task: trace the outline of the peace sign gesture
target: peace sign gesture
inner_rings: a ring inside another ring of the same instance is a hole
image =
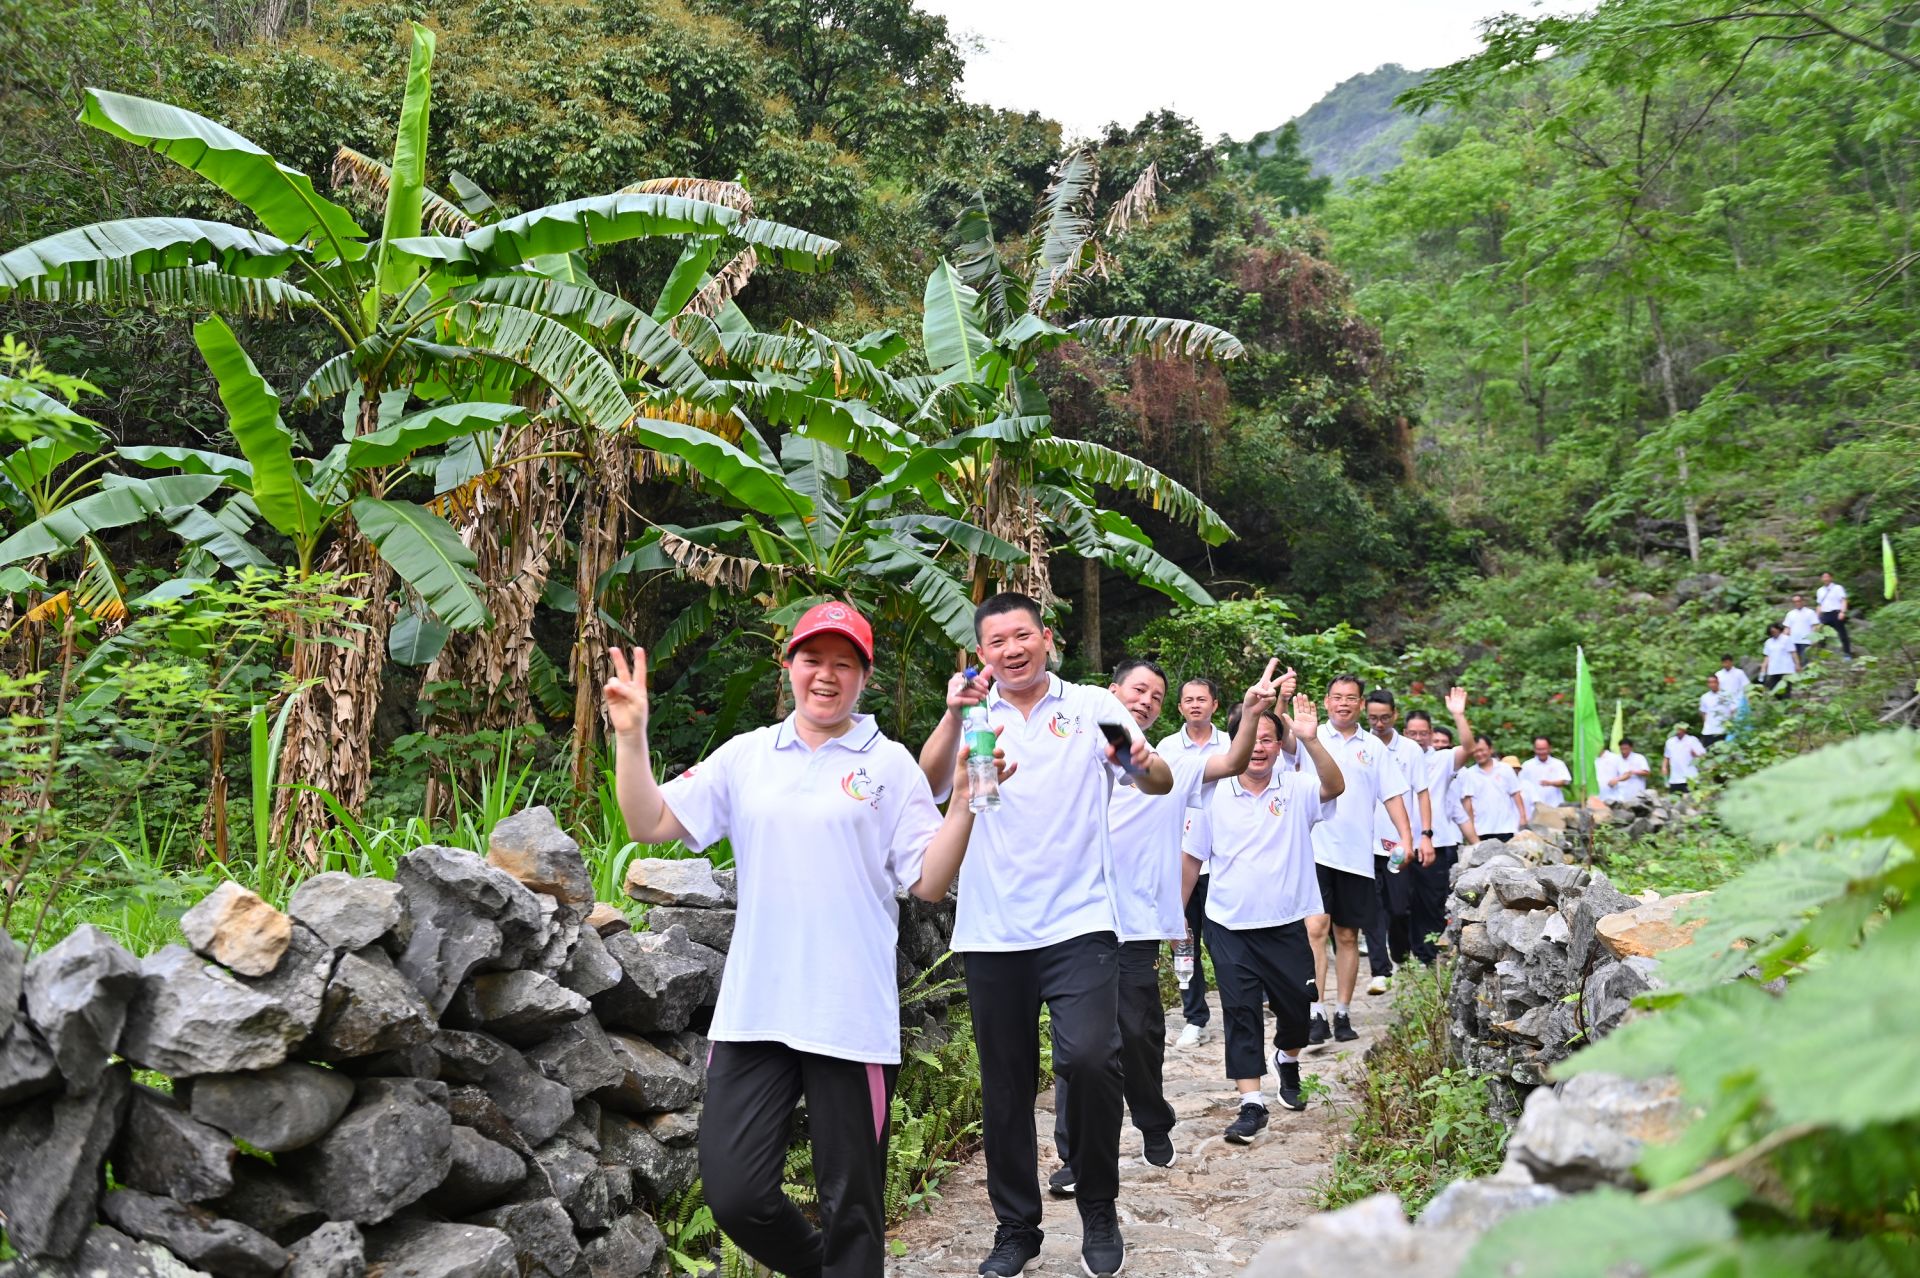
[[[1267,663],[1264,671],[1260,678],[1245,691],[1243,705],[1247,713],[1260,713],[1273,706],[1279,693],[1274,680],[1278,658],[1270,658]]]
[[[620,648],[614,647],[610,653],[613,675],[604,686],[605,708],[612,731],[619,737],[644,736],[648,724],[649,704],[645,650],[637,647],[631,650],[631,664]]]

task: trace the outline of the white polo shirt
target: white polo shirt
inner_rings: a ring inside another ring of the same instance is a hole
[[[923,853],[943,820],[915,759],[903,746],[885,737],[869,715],[857,715],[847,732],[813,750],[798,737],[792,719],[737,736],[661,788],[664,801],[689,835],[686,845],[697,853],[723,837],[731,839],[738,876],[738,914],[709,1037],[725,1041],[776,1041],[801,1051],[861,1062],[887,1064],[900,1061],[897,971],[898,893],[920,879]]]
[[[1408,793],[1408,780],[1389,750],[1365,727],[1357,727],[1352,737],[1344,737],[1329,723],[1322,723],[1317,735],[1343,773],[1345,790],[1335,801],[1333,815],[1312,827],[1312,840],[1317,862],[1330,868],[1371,877],[1374,872],[1374,856],[1380,850],[1375,830],[1376,810],[1385,799]]]
[[[1203,759],[1227,750],[1232,739],[1219,727],[1209,723],[1210,734],[1204,742],[1195,743],[1184,727],[1161,741],[1155,749],[1171,766],[1175,758],[1191,754]],[[1188,809],[1181,831],[1181,845],[1184,849],[1188,835],[1197,823],[1204,823],[1205,804],[1210,798],[1216,783],[1203,783],[1202,789],[1188,800]],[[1209,871],[1203,863],[1200,873],[1204,875]],[[1204,833],[1197,837],[1204,839]]]
[[[1422,827],[1418,804],[1418,793],[1429,789],[1424,751],[1411,738],[1396,730],[1393,740],[1383,746],[1392,756],[1408,783],[1408,791],[1402,796],[1406,807],[1410,835],[1417,847]],[[1391,820],[1383,803],[1375,808],[1375,838],[1381,842],[1398,842],[1399,835]],[[1375,852],[1380,854],[1384,850],[1376,843]]]
[[[1690,734],[1684,738],[1670,736],[1665,743],[1663,754],[1668,766],[1667,781],[1669,785],[1689,782],[1698,775],[1697,759],[1705,753],[1705,748],[1699,738]]]
[[[1453,791],[1457,770],[1455,766],[1455,746],[1444,749],[1427,749],[1422,760],[1434,819],[1433,843],[1436,848],[1456,846],[1462,841],[1456,812],[1458,800]]]
[[[1100,722],[1119,723],[1136,739],[1144,739],[1129,713],[1109,689],[1068,683],[1051,674],[1046,693],[1026,716],[995,689],[985,701],[991,724],[1003,728],[999,744],[1019,772],[1000,788],[1000,808],[976,816],[959,878],[957,916],[951,948],[957,951],[1014,951],[1035,949],[1094,932],[1118,932],[1109,823],[1109,799],[1124,770],[1107,760]]]
[[[1646,775],[1633,776],[1628,774],[1635,770],[1650,770],[1650,764],[1643,754],[1632,752],[1619,761],[1619,778],[1615,786],[1617,799],[1626,800],[1645,793],[1648,787],[1648,779]]]
[[[1109,805],[1109,826],[1116,881],[1115,905],[1121,941],[1182,939],[1187,932],[1181,882],[1183,838],[1191,814],[1200,811],[1188,805],[1200,799],[1209,755],[1197,751],[1163,757],[1173,774],[1174,786],[1166,796],[1148,795],[1131,785],[1116,786]]]
[[[1837,582],[1820,586],[1816,592],[1816,606],[1819,612],[1838,612],[1846,609],[1848,596],[1844,588]]]
[[[1723,689],[1717,692],[1710,690],[1701,695],[1698,705],[1702,718],[1702,735],[1718,735],[1725,733],[1738,707],[1738,701]]]
[[[1788,635],[1798,646],[1812,643],[1813,633],[1819,623],[1819,615],[1814,609],[1803,606],[1801,608],[1789,610],[1785,615],[1782,622]]]
[[[1472,816],[1476,831],[1484,839],[1487,835],[1516,833],[1519,828],[1518,812],[1512,797],[1521,791],[1519,780],[1511,769],[1495,759],[1487,769],[1475,764],[1461,771],[1463,794],[1472,801]]]
[[[1530,809],[1535,806],[1562,806],[1562,788],[1572,782],[1571,773],[1564,762],[1551,754],[1544,762],[1535,757],[1530,757],[1522,763],[1519,776],[1525,798]]]
[[[1610,803],[1616,801],[1621,797],[1617,790],[1618,783],[1624,775],[1625,762],[1618,753],[1610,748],[1600,755],[1596,762],[1596,774],[1599,786],[1598,795],[1602,800]]]
[[[1733,695],[1737,702],[1746,700],[1746,692],[1752,681],[1745,671],[1737,665],[1729,669],[1723,669],[1717,672],[1717,676],[1720,681],[1722,691]]]
[[[1234,930],[1279,926],[1324,912],[1318,886],[1312,836],[1320,824],[1333,816],[1336,804],[1319,800],[1321,785],[1316,774],[1275,770],[1261,791],[1245,789],[1239,776],[1219,782],[1207,807],[1210,840],[1197,856],[1214,870],[1204,913],[1209,920]]]
[[[1788,674],[1795,673],[1796,646],[1790,636],[1783,634],[1766,639],[1763,649],[1766,659],[1764,669],[1765,675]]]

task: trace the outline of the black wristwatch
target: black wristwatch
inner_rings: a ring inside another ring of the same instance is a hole
[[[1429,838],[1433,836],[1434,832],[1432,829],[1426,829],[1421,831],[1422,835]]]

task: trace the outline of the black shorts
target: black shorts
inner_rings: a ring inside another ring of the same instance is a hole
[[[1373,876],[1357,874],[1332,868],[1323,864],[1315,864],[1324,912],[1330,916],[1334,925],[1342,928],[1359,929],[1368,925],[1378,908],[1377,888]]]
[[[1699,734],[1699,738],[1704,746],[1709,749],[1713,747],[1726,738],[1724,733],[1716,734],[1703,733]]]

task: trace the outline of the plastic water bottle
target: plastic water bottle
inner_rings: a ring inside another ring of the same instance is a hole
[[[1178,987],[1183,990],[1187,989],[1195,969],[1195,947],[1191,929],[1189,929],[1186,936],[1174,943],[1173,955],[1174,971]]]
[[[967,763],[970,793],[969,810],[975,814],[996,811],[1000,805],[997,774],[994,762],[995,736],[985,704],[977,704],[967,708],[963,718],[963,737],[967,750]],[[970,666],[964,673],[971,680],[977,674]]]
[[[1407,861],[1407,850],[1403,846],[1396,844],[1388,858],[1388,869],[1390,873],[1399,874]]]

